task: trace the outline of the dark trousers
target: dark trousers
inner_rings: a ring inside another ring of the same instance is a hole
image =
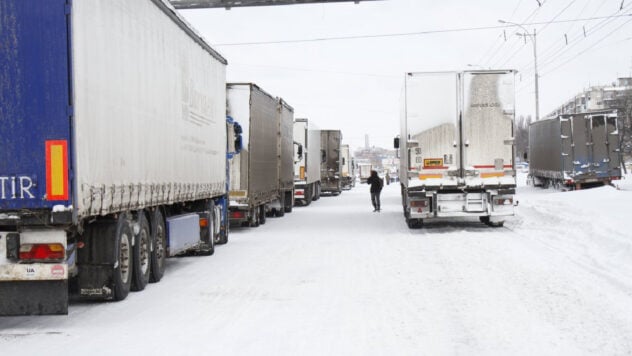
[[[379,210],[380,210],[380,193],[382,192],[377,192],[375,193],[371,192],[371,199],[374,209]]]

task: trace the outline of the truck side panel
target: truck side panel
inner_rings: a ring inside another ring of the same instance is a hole
[[[69,49],[67,17],[65,10],[66,0],[4,0],[0,5],[0,210],[9,210],[50,208],[55,205],[69,205],[72,198],[69,181],[71,176],[70,114],[71,110],[68,47]]]
[[[279,146],[280,157],[279,176],[279,185],[282,190],[292,190],[294,181],[293,162],[293,150],[294,146],[293,141],[294,109],[281,99],[280,98],[278,106],[279,131],[280,135]]]
[[[312,123],[308,123],[307,142],[308,147],[307,150],[307,174],[306,178],[307,184],[315,183],[320,181],[321,147],[321,134],[319,129]]]
[[[77,208],[79,216],[102,215],[123,210],[222,196],[225,191],[225,153],[226,149],[225,110],[225,61],[182,29],[182,24],[162,1],[83,0],[73,2],[72,17],[75,119]]]

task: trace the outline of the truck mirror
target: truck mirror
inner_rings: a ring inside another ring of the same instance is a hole
[[[297,150],[298,159],[301,160],[303,156],[303,146],[299,144]]]
[[[394,138],[394,147],[395,149],[399,149],[399,137],[395,137],[397,138]]]
[[[234,143],[235,149],[235,153],[239,153],[243,148],[242,136],[240,135],[236,137]]]
[[[233,129],[236,136],[238,136],[242,134],[243,132],[241,125],[239,123],[235,122],[233,126]]]

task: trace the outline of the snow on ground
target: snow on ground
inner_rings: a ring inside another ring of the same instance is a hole
[[[446,354],[547,355],[574,354],[624,355],[632,353],[632,190],[619,190],[609,187],[573,192],[558,192],[523,186],[519,187],[517,216],[508,220],[504,228],[489,228],[474,219],[428,223],[422,230],[408,230],[402,216],[398,185],[385,186],[382,213],[373,213],[366,184],[336,197],[324,197],[307,207],[296,207],[292,213],[253,229],[233,229],[228,245],[219,247],[213,257],[170,258],[164,280],[118,303],[72,303],[69,316],[19,317],[0,318],[0,349],[3,354],[120,354],[195,355],[215,353],[221,355],[392,355]]]

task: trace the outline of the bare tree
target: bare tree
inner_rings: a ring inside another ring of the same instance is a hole
[[[515,138],[516,154],[520,159],[524,158],[526,153],[528,153],[528,145],[529,137],[528,139],[529,126],[532,121],[531,116],[520,116],[516,119],[515,126]]]

